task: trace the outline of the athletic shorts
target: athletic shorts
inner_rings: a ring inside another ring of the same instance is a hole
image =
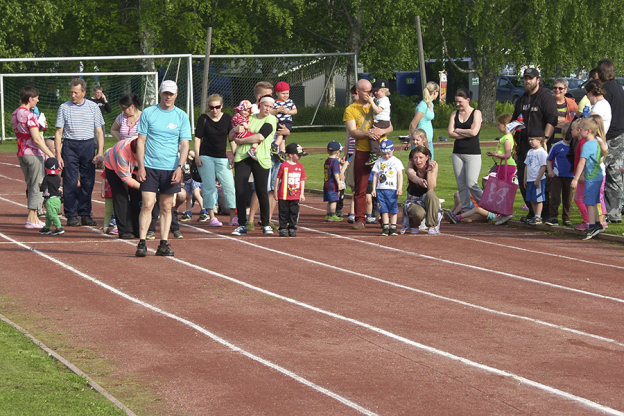
[[[337,202],[339,199],[339,191],[325,190],[323,192],[323,201],[326,202]]]
[[[192,194],[195,189],[200,188],[203,186],[201,182],[198,182],[192,179],[190,179],[184,182],[184,188],[188,194]]]
[[[397,203],[398,199],[397,191],[393,189],[385,189],[379,190],[379,188],[376,192],[378,204],[378,209],[379,213],[398,214],[398,205]]]
[[[583,200],[583,204],[592,206],[597,205],[600,201],[600,192],[602,181],[595,181],[587,182],[586,180],[584,189]]]
[[[546,180],[545,178],[540,181],[540,187],[538,188],[535,187],[534,181],[527,182],[526,195],[526,200],[529,202],[533,202],[537,203],[544,202],[545,198],[544,192],[546,184]]]
[[[170,171],[153,169],[146,167],[146,180],[140,184],[140,190],[143,192],[151,192],[165,194],[172,194],[179,193],[181,189],[181,183],[171,184],[171,181],[175,170]]]

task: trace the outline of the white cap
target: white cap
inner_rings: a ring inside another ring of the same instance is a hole
[[[178,89],[177,85],[174,81],[170,80],[166,80],[161,83],[160,90],[160,92],[170,92],[174,94],[177,93]]]

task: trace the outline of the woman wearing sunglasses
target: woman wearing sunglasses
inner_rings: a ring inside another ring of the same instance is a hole
[[[562,126],[567,122],[571,122],[578,111],[578,106],[575,100],[572,98],[564,96],[568,90],[568,80],[562,78],[558,78],[554,80],[553,95],[556,101],[558,116],[558,122],[552,138],[547,143],[549,149],[553,144],[562,140]]]
[[[220,182],[225,199],[226,204],[229,209],[230,225],[238,226],[235,210],[236,206],[234,182],[229,160],[227,154],[228,134],[232,128],[231,115],[222,112],[223,104],[223,97],[218,94],[213,94],[208,97],[208,113],[200,115],[195,132],[194,148],[195,154],[200,156],[195,159],[203,185],[203,202],[210,218],[209,226],[220,226],[224,225],[214,216],[214,208],[217,202],[217,192],[215,178]],[[236,145],[232,142],[232,153],[236,150]]]

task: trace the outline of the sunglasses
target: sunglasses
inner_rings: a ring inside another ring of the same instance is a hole
[[[561,91],[565,89],[564,87],[553,87],[553,90],[557,90]]]
[[[212,106],[208,105],[210,106],[208,106],[210,110],[221,109],[222,105]]]

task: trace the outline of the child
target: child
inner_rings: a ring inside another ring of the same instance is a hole
[[[581,137],[587,140],[583,145],[581,152],[580,158],[571,186],[574,190],[576,188],[581,174],[583,174],[585,180],[585,184],[583,202],[587,208],[589,217],[589,225],[582,240],[587,240],[598,234],[602,230],[602,226],[599,220],[597,205],[600,201],[600,188],[602,183],[603,175],[600,165],[600,155],[601,151],[596,135],[598,128],[596,121],[590,118],[585,118],[580,122]]]
[[[339,191],[343,189],[341,178],[341,172],[339,159],[342,146],[337,141],[331,141],[326,148],[329,156],[324,163],[324,178],[323,201],[327,203],[327,214],[324,221],[336,222],[341,221],[344,219],[336,215],[336,206],[339,199]]]
[[[495,152],[488,151],[486,154],[494,159],[496,166],[496,174],[497,178],[511,183],[514,177],[517,169],[516,163],[513,157],[515,144],[513,136],[514,132],[519,129],[524,128],[524,125],[517,122],[512,123],[512,115],[508,113],[504,113],[497,117],[497,126],[502,136],[499,141]],[[502,225],[512,218],[512,215],[500,215],[494,225]]]
[[[562,140],[553,144],[547,158],[547,165],[548,175],[551,179],[549,213],[549,218],[545,223],[550,226],[558,226],[558,211],[561,200],[561,194],[563,194],[562,222],[564,226],[572,226],[570,219],[570,213],[572,200],[573,196],[572,192],[571,183],[574,176],[573,167],[567,157],[570,150],[570,141],[571,137],[568,133],[571,123],[565,123],[562,127]]]
[[[61,199],[62,195],[59,189],[61,185],[61,180],[59,176],[59,165],[56,158],[48,158],[44,163],[46,174],[40,186],[40,190],[42,191],[46,200],[46,222],[44,227],[39,230],[40,234],[60,235],[65,233],[64,229],[61,225],[58,215],[61,205]],[[52,232],[50,228],[53,223],[56,229]]]
[[[373,95],[369,95],[367,98],[373,111],[374,128],[387,129],[390,125],[390,101],[388,97],[390,94],[387,81],[381,79],[374,82],[372,87]],[[378,140],[369,139],[370,149],[370,157],[366,164],[367,165],[373,165],[381,155],[380,150],[380,144]],[[376,99],[372,98],[374,94]]]
[[[283,81],[279,81],[274,88],[277,97],[271,114],[275,115],[278,120],[278,125],[283,125],[288,130],[289,134],[293,127],[292,115],[297,114],[297,109],[293,100],[289,98],[290,90],[290,85]],[[282,162],[286,159],[285,148],[285,141],[288,134],[284,136],[276,133],[274,142],[271,147],[271,152],[279,157]]]
[[[101,174],[102,181],[101,182],[101,196],[105,201],[105,210],[104,225],[102,229],[105,234],[118,234],[118,230],[116,226],[111,226],[111,221],[113,214],[113,204],[112,191],[109,183],[106,177],[105,170]]]
[[[574,227],[575,230],[585,231],[589,226],[589,217],[587,208],[583,202],[584,186],[585,185],[583,176],[581,175],[574,194],[574,201],[578,208],[582,218],[583,222]],[[581,120],[577,119],[572,122],[570,127],[573,140],[573,146],[575,146],[573,168],[575,174],[580,158],[581,150],[587,139],[581,137],[580,130],[581,132],[580,125]]]
[[[187,222],[192,220],[192,213],[191,209],[193,204],[193,196],[200,207],[200,215],[198,219],[201,223],[210,220],[209,226],[222,226],[223,224],[215,217],[211,218],[203,205],[203,201],[202,190],[203,186],[195,161],[195,154],[194,150],[190,150],[185,164],[182,168],[184,184],[184,189],[186,192],[186,210],[181,216],[180,221]]]
[[[251,102],[247,100],[242,100],[239,104],[235,109],[236,113],[232,119],[232,126],[233,128],[241,124],[245,130],[239,133],[237,133],[235,137],[240,139],[248,137],[254,134],[248,131],[249,125],[249,118],[251,114],[252,110],[252,106]],[[252,147],[247,153],[255,160],[257,160],[256,153],[256,149],[259,143],[255,143]]]
[[[535,216],[526,222],[530,225],[540,225],[543,223],[541,218],[543,202],[545,197],[545,185],[546,181],[545,177],[547,153],[544,147],[545,137],[529,137],[529,144],[531,148],[528,152],[525,161],[526,166],[524,174],[524,184],[526,191],[527,201],[531,202]]]
[[[353,155],[350,155],[342,164],[340,175],[341,180],[344,184],[344,188],[347,186],[345,181],[346,171],[352,160]],[[349,213],[347,217],[347,222],[352,224],[355,220],[354,207],[354,200],[355,199],[351,198],[350,208]],[[342,197],[344,197],[344,189],[341,192]],[[339,203],[337,203],[337,208],[338,210]],[[352,190],[353,192],[353,187]]]
[[[301,146],[296,143],[290,143],[285,149],[288,159],[280,166],[275,183],[274,198],[278,201],[279,215],[279,226],[278,233],[282,238],[287,236],[294,237],[297,235],[297,225],[300,207],[298,202],[305,201],[304,191],[306,176],[304,167],[299,161],[301,157],[305,154]]]
[[[371,195],[378,198],[379,211],[383,222],[383,230],[380,236],[398,236],[399,234],[396,227],[398,210],[397,200],[398,196],[402,195],[403,181],[403,177],[402,172],[404,169],[402,162],[397,158],[393,156],[394,147],[392,141],[388,139],[383,139],[380,144],[380,151],[382,154],[382,158],[378,159],[372,169],[374,173],[373,187]]]

